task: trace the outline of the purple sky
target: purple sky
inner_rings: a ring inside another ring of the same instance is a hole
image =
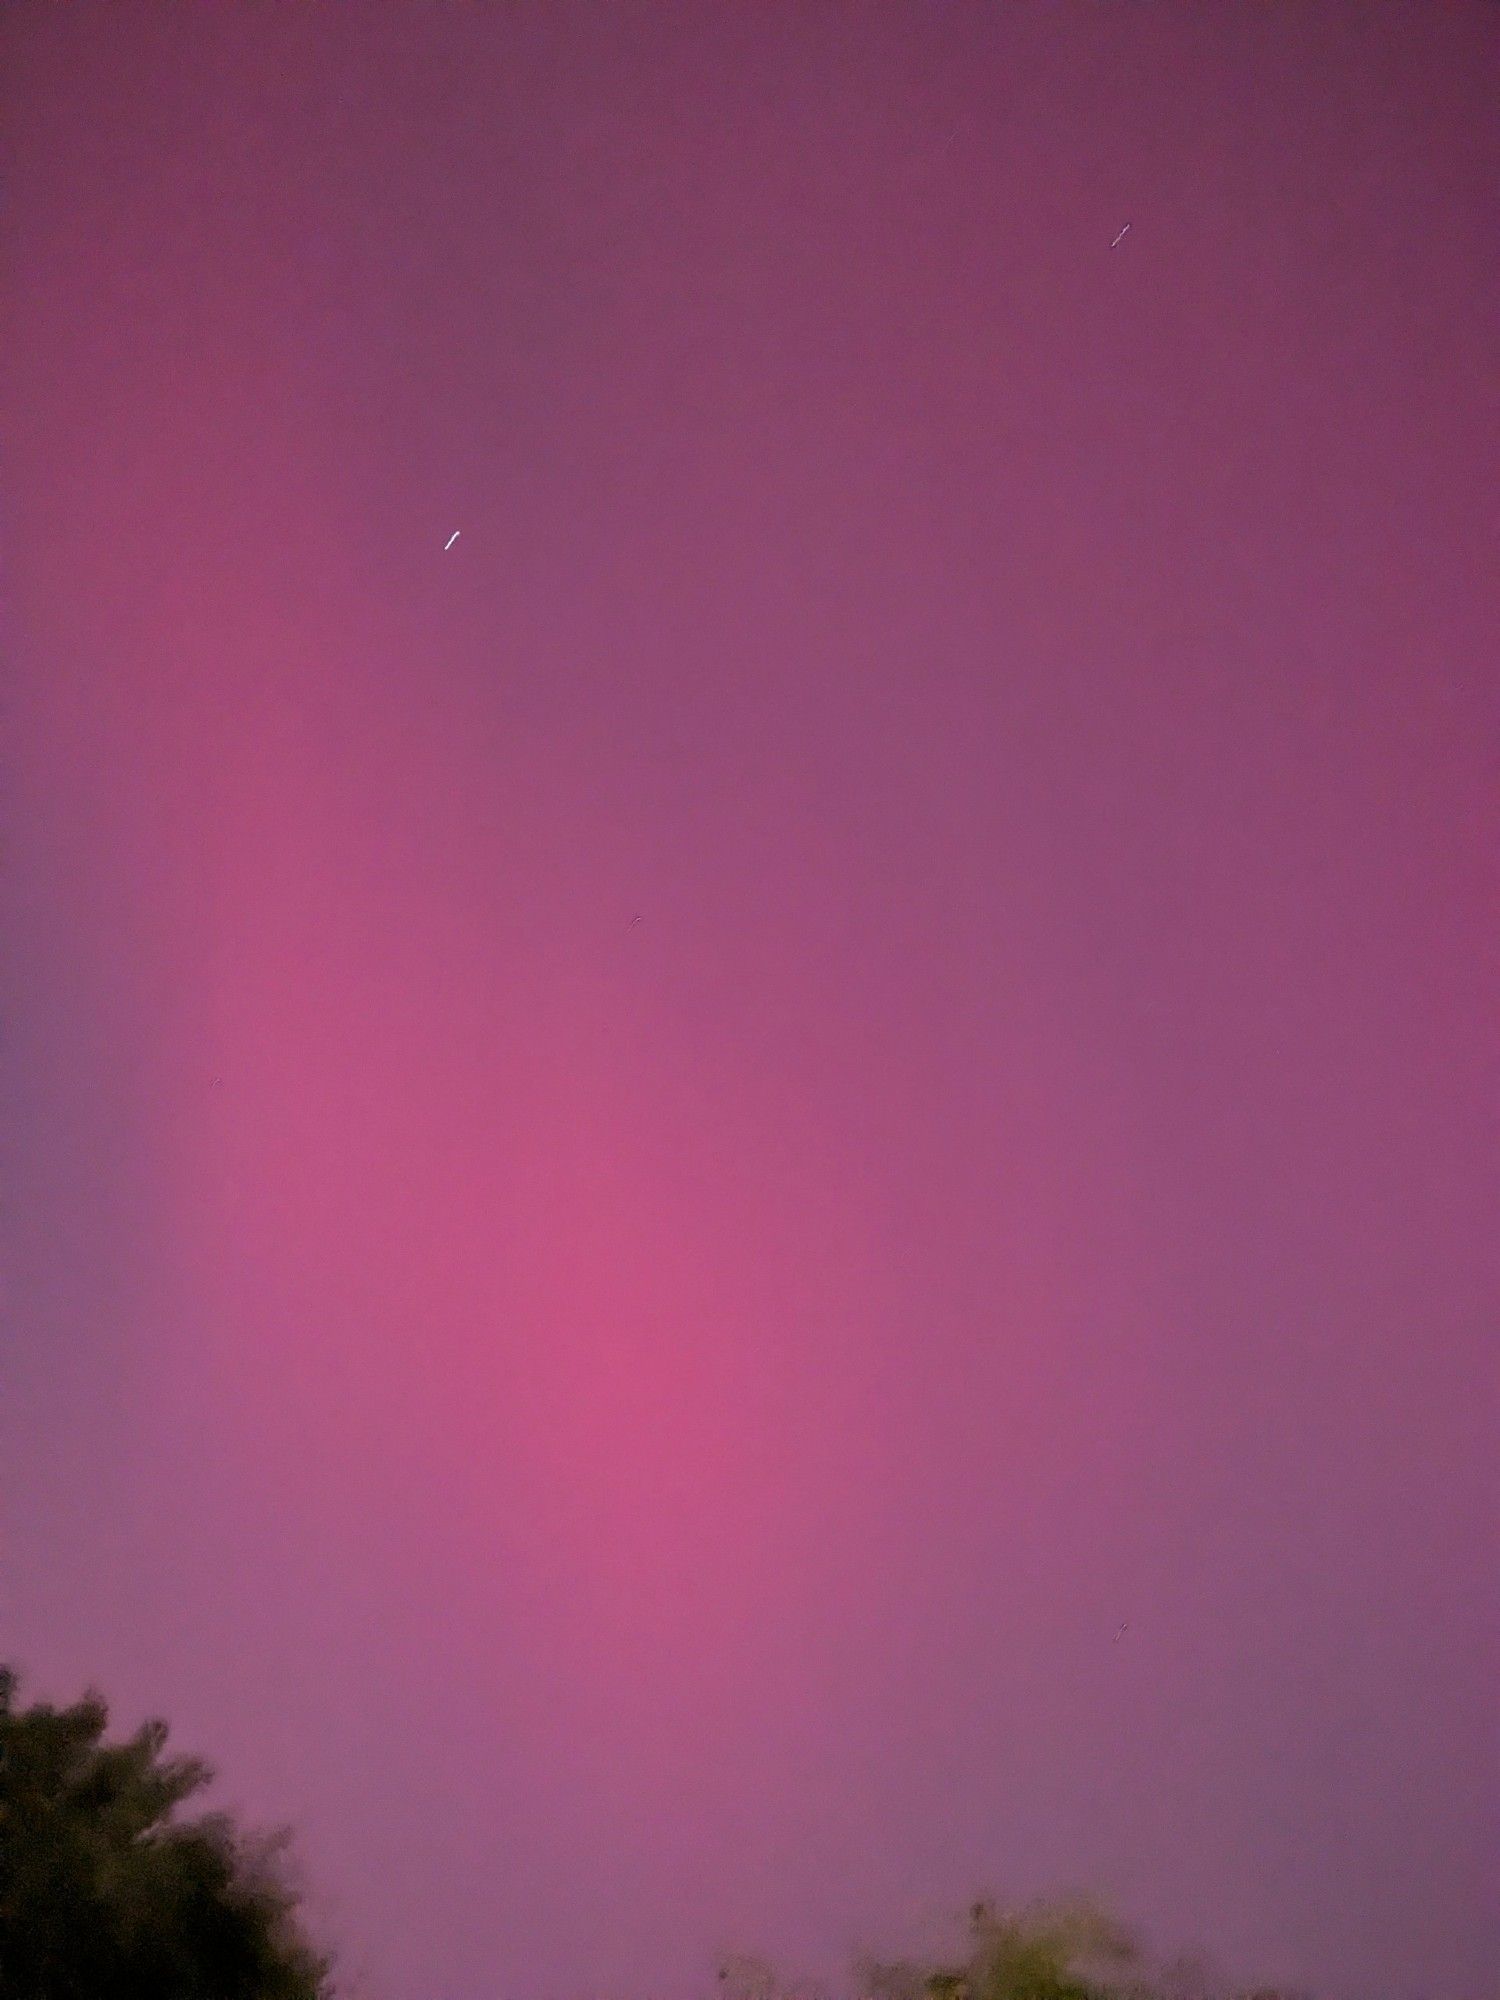
[[[688,2000],[731,1946],[830,1976],[974,1894],[1096,1889],[1166,1948],[1206,1947],[1234,1973],[1369,2000],[1500,1995],[1495,1161],[1500,592],[1495,585],[1500,9],[1484,4],[900,4],[210,5],[12,4],[5,28],[6,442],[3,1643],[39,1696],[103,1686],[123,1727],[155,1711],[219,1766],[225,1803],[295,1825],[320,1912],[375,2000]]]

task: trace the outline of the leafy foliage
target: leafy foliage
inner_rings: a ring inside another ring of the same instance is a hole
[[[878,2000],[1103,2000],[1120,1992],[1112,1976],[1139,1965],[1142,1950],[1130,1930],[1080,1898],[1049,1904],[1036,1904],[1018,1913],[1002,1912],[990,1901],[975,1902],[968,1914],[970,1936],[967,1950],[954,1962],[934,1966],[905,1961],[885,1963],[866,1960],[859,1967],[863,1989]]]
[[[951,1957],[885,1960],[862,1956],[854,1964],[859,2000],[1310,2000],[1310,1996],[1265,1991],[1235,1996],[1221,1984],[1206,1961],[1184,1956],[1168,1963],[1157,1978],[1147,1977],[1144,1949],[1135,1932],[1083,1897],[1034,1902],[1019,1910],[1002,1910],[992,1901],[975,1902],[967,1911],[967,1944]],[[793,2000],[794,1989],[782,1988],[766,1960],[743,1956],[723,1961],[719,1974],[724,2000]]]
[[[127,1741],[106,1743],[107,1709],[93,1690],[72,1707],[17,1706],[15,1673],[0,1667],[0,2000],[327,2000],[329,1965],[305,1940],[295,1920],[296,1895],[283,1879],[284,1833],[256,1840],[240,1834],[224,1813],[180,1821],[177,1810],[211,1781],[211,1769],[196,1758],[165,1759],[166,1724],[150,1721]]]

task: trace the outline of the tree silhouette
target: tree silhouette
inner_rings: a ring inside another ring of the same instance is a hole
[[[1146,1956],[1137,1934],[1084,1896],[1035,1901],[1018,1910],[1002,1910],[990,1899],[973,1903],[966,1912],[967,1944],[953,1956],[883,1960],[864,1955],[854,1961],[859,2000],[1311,2000],[1311,1996],[1264,1989],[1237,1993],[1220,1980],[1211,1962],[1195,1954],[1170,1960],[1156,1976],[1148,1976]],[[795,1990],[781,1986],[765,1958],[742,1956],[722,1961],[719,1976],[725,2000],[791,2000]]]
[[[864,1959],[857,1964],[863,1991],[880,2000],[1105,2000],[1122,1994],[1117,1976],[1139,1965],[1142,1951],[1134,1933],[1081,1897],[1037,1904],[1015,1913],[1002,1912],[990,1901],[975,1902],[968,1911],[969,1941],[967,1950],[955,1962],[933,1965],[905,1960],[886,1962]]]
[[[0,2000],[320,2000],[328,2000],[330,1962],[312,1949],[295,1919],[296,1895],[282,1875],[287,1834],[247,1837],[222,1812],[187,1821],[175,1818],[178,1808],[211,1781],[212,1770],[197,1758],[163,1759],[168,1727],[152,1720],[125,1742],[106,1743],[107,1705],[92,1689],[73,1707],[17,1706],[14,1670],[0,1666]]]

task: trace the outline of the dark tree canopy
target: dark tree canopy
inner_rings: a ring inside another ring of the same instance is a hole
[[[196,1758],[165,1759],[166,1724],[151,1721],[127,1741],[106,1743],[107,1707],[92,1690],[72,1707],[17,1706],[15,1672],[0,1666],[0,2000],[327,2000],[329,1965],[306,1941],[295,1918],[296,1896],[280,1873],[286,1835],[247,1838],[221,1813],[182,1821],[177,1809],[210,1782],[212,1771]]]

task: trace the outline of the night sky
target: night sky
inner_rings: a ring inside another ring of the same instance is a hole
[[[1497,1099],[1500,8],[1464,0],[1090,3],[23,4],[4,24],[3,1231],[0,1643],[35,1698],[101,1686],[122,1729],[155,1712],[218,1767],[223,1804],[295,1828],[314,1910],[373,2000],[690,2000],[730,1947],[839,1980],[858,1946],[897,1949],[972,1895],[1095,1889],[1159,1945],[1347,2000],[1493,2000],[1500,1991]]]

